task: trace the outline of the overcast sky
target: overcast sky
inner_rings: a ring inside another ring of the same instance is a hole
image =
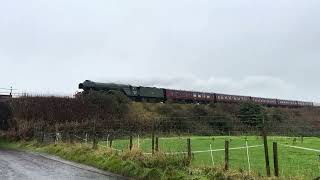
[[[319,79],[320,55],[320,0],[225,0],[221,1],[208,0],[67,0],[0,0],[0,88],[14,86],[18,92],[28,92],[65,95],[75,93],[78,83],[88,79],[96,81],[130,83],[134,85],[143,85],[257,96],[303,100],[320,101],[320,83]]]

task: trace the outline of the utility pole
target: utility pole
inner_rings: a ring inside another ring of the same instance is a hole
[[[13,88],[11,85],[10,88],[0,88],[0,90],[4,90],[6,92],[1,92],[7,94],[9,90],[9,96],[12,96],[13,95],[13,91],[18,89],[13,89]]]

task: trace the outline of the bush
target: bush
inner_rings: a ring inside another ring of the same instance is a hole
[[[241,122],[252,127],[262,127],[265,110],[264,107],[258,104],[252,103],[242,103],[240,107],[240,111],[239,113]]]
[[[126,96],[121,93],[114,91],[112,91],[108,93],[104,91],[91,91],[81,97],[84,102],[89,108],[88,114],[92,117],[99,116],[101,117],[97,119],[105,118],[109,118],[105,116],[108,115],[112,115],[116,117],[116,118],[120,118],[124,116],[128,113],[129,109],[128,105],[129,101],[129,100]]]
[[[0,102],[0,129],[3,130],[8,130],[10,126],[10,122],[12,121],[12,110],[9,104],[4,102]]]
[[[8,116],[12,115],[12,118],[17,124],[12,123],[17,130],[16,135],[23,139],[32,136],[35,131],[55,132],[57,130],[62,131],[66,130],[73,131],[78,128],[87,128],[92,127],[93,118],[95,119],[98,126],[102,128],[120,128],[115,126],[122,119],[126,119],[129,112],[128,100],[124,95],[113,93],[113,94],[98,92],[91,92],[83,96],[77,96],[77,98],[59,97],[51,97],[35,96],[33,97],[27,96],[14,99],[11,104],[12,114],[5,113],[1,113],[1,116]],[[8,117],[1,117],[0,122],[3,127],[7,127],[6,124],[8,122],[2,119],[8,119]],[[6,106],[0,107],[4,111],[8,111],[8,107]]]

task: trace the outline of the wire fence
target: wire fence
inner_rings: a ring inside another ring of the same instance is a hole
[[[232,116],[233,117],[218,116],[174,117],[164,117],[140,120],[144,122],[143,126],[130,123],[136,121],[124,121],[116,120],[102,121],[105,123],[97,123],[94,119],[89,123],[70,122],[64,123],[58,123],[54,125],[38,124],[34,125],[33,132],[33,137],[39,141],[45,143],[55,143],[59,142],[80,143],[90,145],[94,148],[111,149],[118,152],[129,151],[133,149],[137,149],[143,152],[147,157],[159,153],[166,155],[179,155],[186,156],[190,161],[193,166],[221,166],[227,169],[231,168],[250,173],[269,176],[273,175],[278,176],[302,176],[308,178],[315,178],[320,176],[320,141],[319,120],[308,122],[297,119],[287,119],[284,121],[275,121],[275,115],[271,115]]]

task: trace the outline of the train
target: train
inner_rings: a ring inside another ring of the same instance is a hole
[[[109,83],[104,83],[96,82],[89,80],[85,80],[84,82],[79,84],[79,89],[82,89],[85,93],[91,90],[96,91],[107,91],[105,92],[117,91],[122,93],[130,99],[134,101],[164,102],[170,101],[174,102],[197,103],[237,103],[252,102],[267,106],[272,106],[295,107],[311,107],[316,105],[312,102],[291,100],[278,99],[257,97],[236,95],[203,92],[169,89],[153,87],[134,86],[130,85],[123,84]]]

